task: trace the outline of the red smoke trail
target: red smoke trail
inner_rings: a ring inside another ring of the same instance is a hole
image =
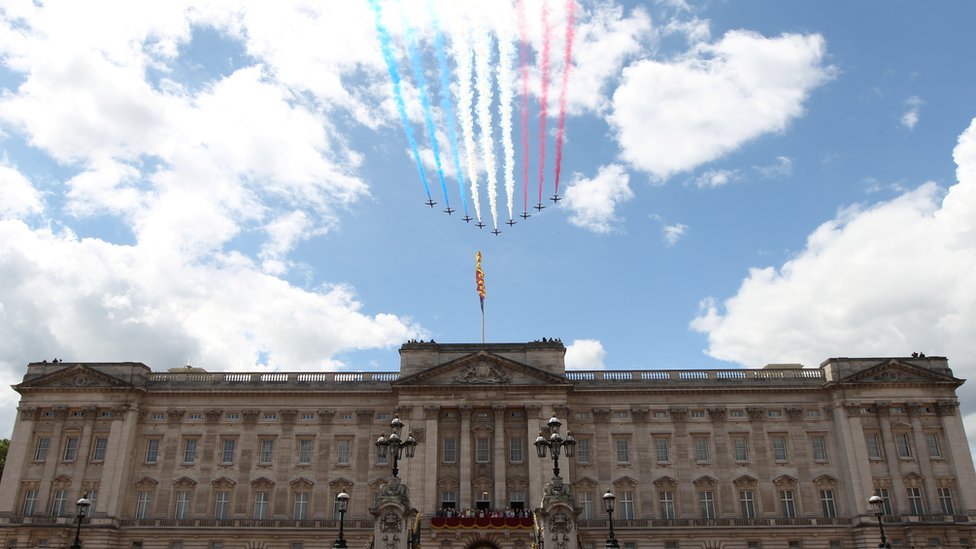
[[[551,49],[551,40],[552,30],[548,18],[548,7],[546,0],[542,1],[542,20],[544,32],[541,72],[542,82],[540,103],[539,144],[539,187],[538,192],[540,209],[542,202],[542,194],[544,179],[545,145],[549,80]]]
[[[521,81],[521,129],[523,161],[522,166],[523,190],[523,213],[527,213],[527,207],[529,163],[528,107],[529,99],[528,76],[528,52],[529,46],[527,34],[527,20],[526,22],[524,0],[518,0],[517,4],[519,39],[519,57]]]
[[[564,136],[566,109],[568,76],[571,68],[571,58],[574,33],[574,16],[575,0],[566,0],[566,6],[567,18],[565,38],[564,63],[560,93],[558,127],[556,143],[555,182],[554,201],[558,197],[561,169],[562,153]]]

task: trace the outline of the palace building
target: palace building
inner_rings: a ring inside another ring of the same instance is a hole
[[[513,549],[594,549],[607,546],[610,530],[621,549],[860,549],[878,546],[881,525],[892,548],[972,547],[976,536],[976,476],[958,405],[956,379],[944,357],[829,358],[817,368],[783,365],[731,370],[565,370],[563,343],[549,339],[525,343],[455,344],[408,342],[401,347],[398,372],[209,372],[196,367],[154,372],[142,363],[31,363],[16,390],[22,395],[0,487],[0,541],[3,549],[69,547],[78,535],[85,549],[316,549],[333,545],[341,528],[350,548]],[[398,457],[375,444],[381,436],[386,443],[417,441]],[[84,496],[91,503],[78,531],[76,501]],[[552,458],[553,416],[563,452]],[[602,498],[609,490],[616,499],[611,521]],[[337,494],[348,494],[348,512],[338,512]],[[404,424],[400,437],[391,437],[391,422]],[[879,495],[876,509],[867,501]]]

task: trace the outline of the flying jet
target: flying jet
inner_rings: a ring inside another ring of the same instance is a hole
[[[501,234],[501,231],[497,228],[491,231],[495,236],[497,236]]]
[[[540,201],[534,208],[541,212],[541,210],[545,208],[545,207]]]
[[[485,226],[486,225],[482,222],[480,221],[475,224],[479,229],[483,229]]]
[[[447,209],[444,210],[444,213],[446,213],[449,215],[453,214],[455,210],[453,209],[448,205]]]
[[[506,222],[506,225],[507,223],[510,227],[517,223],[512,219],[511,219]]]
[[[461,219],[464,221],[467,223],[468,223],[474,218],[470,217],[472,216],[466,215]]]
[[[426,204],[430,207],[433,208],[433,207],[436,203],[436,202],[429,198],[425,203]]]
[[[526,213],[528,212],[524,212],[519,216],[521,217],[525,220],[527,220],[530,216],[531,218],[531,214]]]
[[[557,202],[563,198],[558,195],[559,194],[554,194],[550,199],[551,200],[555,203],[559,203]]]

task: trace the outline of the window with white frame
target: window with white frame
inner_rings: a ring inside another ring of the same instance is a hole
[[[891,502],[890,492],[888,488],[875,488],[875,494],[882,499],[882,514],[889,516],[893,514]]]
[[[754,492],[750,490],[744,490],[739,492],[740,507],[740,511],[742,518],[756,518],[756,512],[754,496]]]
[[[659,463],[666,463],[670,462],[669,441],[667,438],[661,437],[655,437],[654,439],[656,454],[656,461]]]
[[[586,438],[581,438],[577,440],[577,462],[582,464],[586,464],[590,463],[590,439]]]
[[[952,491],[950,487],[940,487],[938,490],[938,495],[943,514],[950,515],[954,515],[955,513]]]
[[[827,455],[826,438],[821,435],[815,435],[811,437],[812,452],[814,460],[820,462],[827,461]]]
[[[620,518],[625,520],[629,520],[635,518],[634,499],[634,491],[621,491],[620,494],[619,506]]]
[[[230,507],[230,491],[220,490],[215,493],[214,519],[220,520],[228,518]]]
[[[748,451],[748,441],[746,437],[743,436],[733,437],[734,457],[737,462],[747,462],[749,458]]]
[[[490,439],[487,437],[476,437],[475,441],[476,443],[476,450],[475,455],[477,463],[488,463],[490,460]]]
[[[779,492],[782,516],[788,518],[796,518],[796,510],[793,490],[780,490]]]
[[[524,439],[520,437],[512,437],[509,442],[510,458],[510,463],[522,463],[524,460]]]
[[[776,435],[772,437],[772,444],[774,460],[778,462],[782,462],[787,461],[788,458],[786,437],[781,435]]]
[[[36,508],[38,496],[38,490],[34,489],[29,489],[24,492],[24,498],[21,511],[22,516],[30,516],[34,515]]]
[[[265,491],[259,491],[255,493],[254,507],[253,514],[253,518],[259,520],[268,519],[269,493]]]
[[[153,464],[157,463],[158,455],[159,444],[160,440],[153,438],[151,439],[147,439],[146,444],[145,462],[148,464]]]
[[[336,446],[337,452],[337,464],[342,465],[350,465],[351,440],[347,439],[339,439]]]
[[[176,492],[176,498],[174,514],[175,518],[179,520],[188,519],[190,512],[191,495],[190,491],[181,490]]]
[[[695,436],[693,440],[695,456],[695,461],[699,463],[710,462],[709,442],[707,437],[703,436]]]
[[[712,491],[706,491],[699,491],[699,509],[701,518],[710,519],[716,518],[715,517],[714,495]]]
[[[221,463],[225,464],[229,464],[233,463],[236,447],[236,439],[223,439],[222,444],[221,459]]]
[[[308,510],[309,496],[308,492],[303,491],[294,493],[294,500],[293,519],[298,520],[305,520],[308,516]]]
[[[445,463],[456,463],[457,459],[457,439],[453,437],[444,437],[442,440],[442,461]]]
[[[65,512],[66,498],[66,490],[62,489],[54,490],[54,496],[52,500],[51,513],[52,516],[63,516]]]
[[[593,493],[590,491],[582,491],[578,493],[580,508],[580,519],[587,520],[593,518]]]
[[[191,464],[195,463],[198,441],[196,438],[188,438],[184,439],[183,450],[182,463],[187,464]]]
[[[91,460],[92,462],[99,463],[103,462],[105,459],[107,448],[108,438],[104,436],[96,436],[93,441]]]
[[[376,447],[376,465],[387,465],[389,462],[389,456],[390,452],[380,447]]]
[[[900,433],[896,435],[896,442],[898,457],[907,459],[912,457],[912,451],[910,437],[908,433]]]
[[[865,439],[869,459],[883,459],[884,454],[883,453],[882,446],[879,433],[865,433]]]
[[[274,439],[268,438],[260,439],[259,452],[259,464],[267,465],[272,463],[274,456]]]
[[[311,463],[312,455],[313,439],[303,438],[298,440],[298,464],[307,465]]]
[[[659,508],[660,518],[665,519],[675,519],[675,509],[674,492],[669,490],[664,490],[659,492]]]
[[[150,513],[151,495],[150,491],[139,491],[137,495],[137,503],[135,515],[135,519],[144,519],[148,518]]]
[[[617,463],[625,464],[630,462],[629,439],[625,438],[616,438],[614,440],[616,452],[616,459]]]
[[[457,506],[457,498],[455,490],[442,490],[441,493],[441,507],[445,509],[455,509]]]
[[[907,493],[911,515],[921,515],[925,513],[922,493],[920,488],[914,487],[907,487]]]
[[[78,446],[79,440],[77,436],[70,436],[65,438],[65,449],[63,455],[63,461],[69,462],[74,461],[77,459]]]
[[[926,439],[928,450],[929,458],[940,459],[943,457],[938,433],[926,433]]]
[[[819,490],[822,514],[825,518],[832,518],[836,517],[836,510],[833,491],[831,490]]]
[[[34,461],[38,462],[42,462],[46,461],[50,444],[50,437],[38,437],[35,446],[34,457]]]

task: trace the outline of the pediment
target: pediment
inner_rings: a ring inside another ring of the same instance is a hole
[[[392,384],[397,387],[414,386],[437,386],[442,385],[465,386],[505,385],[510,386],[539,385],[568,385],[569,383],[564,377],[485,351],[479,351],[399,379]]]
[[[272,480],[262,476],[258,478],[251,481],[251,487],[263,487],[267,488],[275,486],[275,482]]]
[[[909,383],[949,383],[958,384],[959,380],[952,377],[893,358],[853,374],[841,380],[840,383],[874,384]]]
[[[32,389],[55,388],[61,390],[68,388],[84,389],[91,388],[103,389],[108,388],[120,388],[124,389],[133,388],[134,386],[119,379],[102,373],[89,367],[79,364],[67,366],[55,372],[22,383],[15,386],[15,390]]]

